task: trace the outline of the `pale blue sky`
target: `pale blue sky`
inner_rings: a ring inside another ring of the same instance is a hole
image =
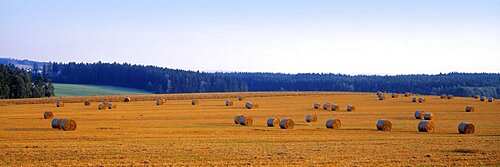
[[[364,0],[343,1],[293,0],[181,0],[177,1],[159,0],[128,1],[116,0],[0,0],[0,57],[6,57],[44,61],[109,62],[125,62],[191,70],[220,71],[283,72],[287,73],[324,72],[355,74],[392,74],[457,72],[500,72],[500,0],[488,1],[467,1],[455,0],[445,1],[423,0],[416,1]]]

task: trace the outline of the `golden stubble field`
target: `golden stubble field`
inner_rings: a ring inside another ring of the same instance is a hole
[[[470,98],[441,99],[437,96],[423,96],[428,100],[424,103],[412,103],[409,97],[389,98],[383,101],[378,101],[375,93],[309,93],[274,96],[274,93],[260,93],[258,97],[248,97],[242,101],[236,100],[237,93],[227,94],[233,98],[234,106],[225,106],[225,98],[207,96],[196,106],[191,105],[191,100],[169,100],[166,105],[157,106],[154,101],[134,101],[134,95],[130,103],[116,102],[118,109],[101,111],[96,109],[98,102],[93,102],[91,106],[84,106],[82,102],[76,103],[66,103],[64,107],[57,108],[54,103],[46,104],[29,104],[0,106],[0,166],[62,166],[75,165],[79,166],[98,165],[177,165],[199,166],[253,165],[342,166],[348,165],[359,166],[451,165],[456,166],[485,165],[500,166],[500,106],[498,102],[489,103]],[[70,118],[78,122],[76,131],[62,131],[50,128],[51,119],[43,119],[43,111],[53,111],[56,118]],[[433,113],[436,128],[434,133],[419,133],[417,127],[419,120],[414,119],[414,113],[417,109]],[[293,130],[283,130],[278,127],[267,127],[266,122],[269,117],[290,118],[296,122]],[[323,103],[327,101],[342,105],[341,111],[313,110],[314,101]],[[248,127],[233,124],[233,117],[239,114],[252,116],[255,125]],[[472,122],[476,127],[476,133],[471,135],[458,134],[457,126],[464,121]],[[378,119],[389,119],[394,126],[391,132],[376,131],[376,123]],[[343,122],[340,130],[325,129],[325,122],[330,118],[338,118]],[[245,109],[244,104],[248,101],[257,102],[261,107],[251,110]],[[308,123],[304,120],[307,114],[317,114],[318,122]],[[356,111],[348,113],[345,108],[347,104],[356,105]],[[474,106],[476,111],[468,113],[464,112],[466,104]]]

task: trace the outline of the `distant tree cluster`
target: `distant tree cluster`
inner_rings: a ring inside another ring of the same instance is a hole
[[[51,81],[47,77],[39,75],[33,75],[33,81],[31,75],[26,72],[22,70],[18,69],[12,65],[0,65],[0,99],[26,98],[49,97],[54,96],[54,88]]]
[[[500,74],[476,73],[454,73],[434,75],[400,75],[392,76],[358,75],[354,76],[339,74],[291,74],[269,73],[209,73],[162,68],[154,66],[148,66],[112,63],[52,63],[44,64],[43,75],[51,78],[54,82],[82,84],[96,84],[120,86],[141,89],[161,93],[183,93],[206,92],[265,91],[338,91],[371,92],[380,91],[400,93],[409,92],[420,94],[438,95],[442,93],[468,97],[478,95],[500,97]]]

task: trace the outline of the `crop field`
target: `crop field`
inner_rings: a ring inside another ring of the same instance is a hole
[[[378,166],[435,165],[458,166],[500,166],[500,106],[498,102],[482,102],[477,99],[458,97],[451,99],[442,99],[437,96],[416,96],[426,98],[425,103],[413,103],[410,97],[400,96],[379,101],[374,93],[332,93],[318,92],[296,93],[270,93],[228,93],[206,94],[152,95],[130,95],[131,102],[118,101],[126,96],[104,97],[74,97],[62,98],[65,107],[56,107],[54,102],[58,98],[41,99],[4,100],[0,106],[0,166],[61,166],[76,165],[80,166],[139,165],[209,166],[268,165],[313,166]],[[43,111],[52,111],[55,118],[68,118],[77,121],[76,131],[64,131],[51,128],[51,119],[43,119]],[[418,132],[417,126],[421,120],[415,119],[414,114],[417,109],[434,114],[435,131],[430,133]],[[293,129],[281,129],[277,127],[267,127],[266,122],[270,117],[294,119],[295,125]],[[339,112],[313,109],[314,102],[324,103],[329,102],[342,106]],[[458,134],[458,125],[462,122],[470,122],[475,125],[475,134]],[[253,126],[244,126],[235,124],[233,118],[239,114],[253,117]],[[386,119],[392,122],[392,130],[387,132],[377,131],[376,124],[378,119]],[[117,109],[98,110],[97,105],[106,98],[117,105]],[[340,129],[326,129],[325,122],[331,118],[339,119],[342,123]],[[318,122],[305,122],[307,114],[315,114],[318,118]],[[245,109],[245,102],[256,102],[260,107],[253,109]],[[164,96],[168,101],[163,105],[156,105],[154,99]],[[354,105],[357,109],[352,112],[345,112],[348,104]],[[234,101],[234,106],[224,106],[227,97]],[[474,112],[464,112],[467,105],[476,107]],[[191,105],[191,98],[198,98],[199,104]],[[93,103],[89,107],[83,104],[83,100],[89,100]],[[245,95],[245,100],[238,101],[237,95]]]
[[[113,95],[134,94],[151,94],[152,92],[130,88],[113,86],[105,85],[96,85],[74,84],[69,84],[55,83],[54,86],[55,95],[58,97],[71,96],[84,96],[107,95]]]

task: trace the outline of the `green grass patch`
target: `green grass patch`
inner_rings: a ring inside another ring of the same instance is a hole
[[[153,92],[146,91],[137,89],[121,87],[105,85],[95,85],[73,84],[68,84],[54,83],[55,95],[56,97],[73,96],[82,96],[105,95],[114,95],[137,94],[152,94]]]

